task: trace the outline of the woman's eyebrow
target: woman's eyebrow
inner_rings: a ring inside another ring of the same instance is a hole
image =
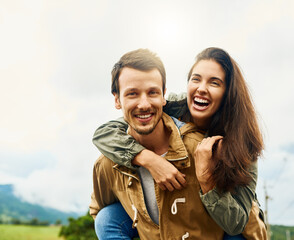
[[[223,84],[224,82],[221,78],[215,77],[213,77],[210,79],[214,80],[218,80],[222,82]]]
[[[223,84],[224,82],[221,78],[217,77],[211,77],[210,79],[214,80],[218,80],[222,82]],[[190,76],[203,77],[201,75],[197,73],[194,73]]]

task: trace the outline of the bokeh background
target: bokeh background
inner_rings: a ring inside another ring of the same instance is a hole
[[[65,211],[87,212],[92,186],[92,165],[100,153],[92,143],[91,139],[96,128],[104,122],[121,116],[121,112],[114,108],[114,99],[110,92],[110,72],[115,62],[126,52],[139,48],[147,48],[157,53],[164,62],[167,73],[167,91],[179,93],[186,91],[186,82],[187,74],[197,53],[205,48],[213,46],[226,49],[239,64],[248,83],[264,134],[266,146],[263,157],[259,161],[259,176],[257,192],[262,208],[265,209],[265,191],[268,197],[268,214],[270,224],[294,225],[294,93],[294,2],[290,0],[212,0],[208,1],[192,0],[45,0],[0,0],[0,107],[1,111],[0,124],[0,184],[14,184],[17,195],[30,202],[52,207]]]

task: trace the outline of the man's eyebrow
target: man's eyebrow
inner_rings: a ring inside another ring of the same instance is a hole
[[[156,87],[158,86],[154,87],[150,87],[150,90],[160,90],[162,88],[160,87]]]
[[[197,76],[201,77],[201,75],[196,73],[193,73],[192,76]]]
[[[125,92],[130,91],[136,91],[138,89],[136,88],[126,88]]]

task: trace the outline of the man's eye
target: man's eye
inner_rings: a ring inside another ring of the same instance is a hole
[[[199,78],[192,78],[192,81],[197,82],[201,81],[200,80]]]
[[[127,96],[135,96],[137,94],[134,92],[129,92],[131,93],[127,93]]]

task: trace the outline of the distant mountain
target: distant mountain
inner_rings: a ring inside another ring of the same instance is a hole
[[[67,223],[68,217],[73,217],[75,218],[79,216],[77,213],[68,213],[64,212],[51,208],[29,203],[24,201],[17,197],[13,193],[13,185],[8,184],[6,185],[0,185],[0,221],[4,223],[10,222],[13,219],[17,219],[21,221],[29,221],[36,218],[40,221],[47,221],[50,223],[54,223],[60,219],[63,224]]]

